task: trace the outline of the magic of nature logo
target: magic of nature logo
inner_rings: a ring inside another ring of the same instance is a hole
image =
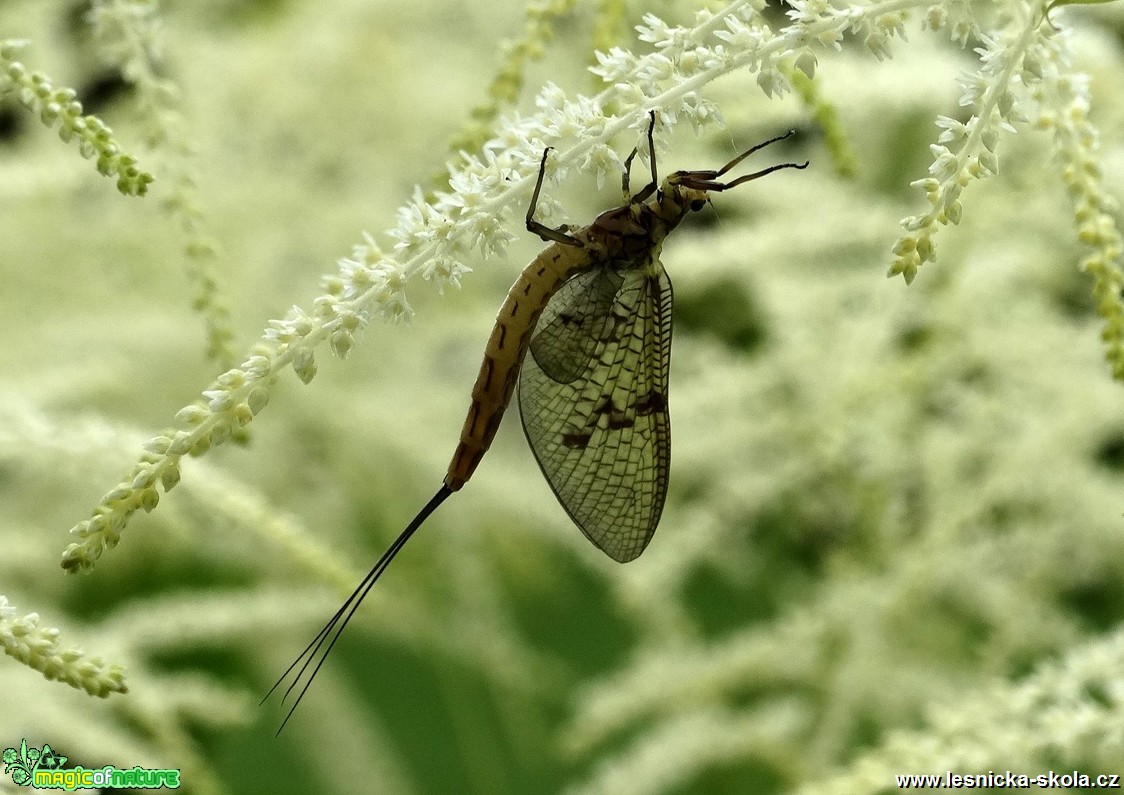
[[[177,789],[180,785],[180,769],[155,769],[136,767],[122,770],[110,765],[89,770],[80,766],[66,768],[68,757],[59,753],[46,744],[39,748],[29,746],[24,738],[18,748],[6,747],[2,753],[3,768],[15,784],[43,789],[61,789],[69,791],[98,788]]]

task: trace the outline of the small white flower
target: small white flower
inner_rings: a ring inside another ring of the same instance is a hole
[[[560,110],[567,103],[567,95],[558,85],[549,80],[540,91],[535,100],[536,106],[543,110]]]
[[[684,97],[682,108],[684,114],[690,121],[695,129],[696,133],[700,132],[704,126],[713,125],[721,128],[725,126],[725,121],[717,105],[711,101],[703,98],[693,92]]]
[[[422,270],[423,279],[433,282],[439,294],[444,294],[444,287],[449,286],[460,288],[460,277],[471,272],[471,268],[456,260],[447,257],[439,256],[431,260]]]
[[[619,175],[623,169],[623,162],[615,149],[606,145],[600,144],[592,147],[586,155],[579,167],[582,172],[594,174],[599,191],[604,186],[606,177]],[[537,214],[542,218],[550,217],[555,207],[546,207],[540,196],[540,203]]]
[[[715,31],[714,36],[728,43],[731,49],[751,54],[756,52],[763,40],[764,35],[761,31],[746,24],[739,19],[732,17],[728,17],[725,22],[727,30]]]
[[[758,75],[757,80],[758,85],[767,97],[782,96],[786,93],[789,88],[788,82],[773,65],[767,68],[763,65],[761,70]]]
[[[638,66],[639,60],[635,55],[618,47],[613,47],[608,54],[596,52],[597,65],[589,67],[589,71],[601,78],[606,83],[615,83],[631,76]]]

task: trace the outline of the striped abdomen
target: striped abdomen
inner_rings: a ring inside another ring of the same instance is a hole
[[[444,480],[445,486],[452,491],[460,489],[469,479],[492,442],[517,383],[520,366],[527,351],[538,320],[547,303],[565,281],[594,264],[586,248],[555,243],[543,251],[526,267],[510,290],[501,308],[485,350],[484,359],[472,392],[472,400],[457,447]]]

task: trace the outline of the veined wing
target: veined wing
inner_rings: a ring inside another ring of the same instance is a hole
[[[536,332],[530,343],[530,353],[538,365],[551,380],[561,383],[571,383],[586,372],[604,331],[604,324],[610,319],[610,311],[624,280],[623,276],[611,268],[597,268],[579,274],[567,281],[550,300],[539,320]]]
[[[657,526],[666,498],[670,458],[670,426],[666,400],[670,357],[672,286],[663,266],[654,258],[647,267],[618,270],[608,267],[584,273],[567,282],[545,308],[519,378],[519,404],[524,431],[546,479],[572,519],[596,546],[618,562],[632,561],[645,549]]]

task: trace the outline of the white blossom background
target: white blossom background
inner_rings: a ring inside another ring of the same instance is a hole
[[[47,742],[82,765],[181,767],[188,792],[744,793],[890,791],[894,772],[1074,769],[1122,773],[1124,709],[1124,385],[1112,381],[1068,200],[1046,136],[1024,127],[1002,139],[999,175],[966,188],[962,223],[937,233],[938,257],[909,285],[885,278],[902,217],[928,209],[910,182],[927,175],[937,115],[958,115],[958,73],[977,68],[974,55],[912,20],[884,63],[855,45],[821,53],[816,82],[854,148],[857,175],[839,177],[812,112],[793,95],[767,100],[752,74],[737,72],[704,88],[728,122],[697,137],[686,124],[667,134],[660,170],[717,167],[744,148],[793,127],[799,135],[754,162],[812,161],[723,195],[668,240],[663,256],[678,297],[671,383],[673,459],[669,505],[650,549],[627,567],[611,563],[572,526],[537,470],[512,411],[477,475],[420,530],[369,598],[279,738],[284,707],[256,702],[438,485],[457,440],[485,340],[505,290],[543,244],[512,221],[506,256],[466,259],[473,272],[442,295],[421,279],[407,285],[411,323],[371,323],[345,362],[318,350],[318,375],[307,387],[283,371],[245,446],[227,444],[183,465],[181,482],[151,514],[138,514],[90,573],[66,576],[58,564],[70,528],[134,465],[141,446],[215,378],[182,255],[184,234],[161,207],[164,169],[188,164],[206,231],[221,247],[213,269],[241,353],[293,305],[311,308],[322,276],[369,230],[389,250],[396,209],[445,168],[448,142],[484,97],[505,40],[521,33],[521,10],[507,2],[163,2],[163,74],[179,85],[190,156],[146,149],[134,95],[100,64],[78,2],[0,1],[0,36],[32,40],[20,58],[78,94],[157,179],[144,199],[126,198],[10,98],[0,100],[0,311],[0,593],[84,650],[127,666],[130,693],[97,701],[0,657],[0,745]],[[1124,11],[1112,4],[1057,10],[1090,84],[1107,190],[1120,197],[1124,173]],[[596,91],[588,67],[597,4],[576,4],[527,75],[520,111],[549,80],[571,95]],[[574,171],[548,190],[574,224],[620,202],[618,188]],[[622,4],[630,26],[647,11],[689,25],[690,3]]]

